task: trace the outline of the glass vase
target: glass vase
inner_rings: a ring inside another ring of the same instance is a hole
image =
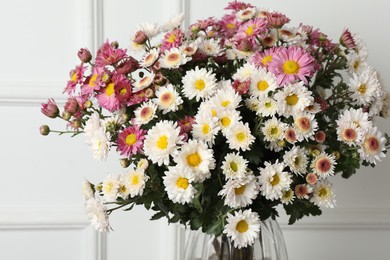
[[[287,252],[282,232],[276,220],[269,219],[261,222],[259,237],[256,239],[254,245],[239,249],[235,248],[231,239],[223,235],[219,237],[215,237],[214,235],[205,234],[199,231],[186,231],[186,237],[184,255],[181,259],[186,260],[288,260]]]

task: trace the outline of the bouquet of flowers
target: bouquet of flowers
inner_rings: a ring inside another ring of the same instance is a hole
[[[344,29],[338,42],[332,42],[325,34],[309,25],[289,26],[290,19],[282,13],[257,8],[250,4],[234,1],[225,8],[229,13],[218,19],[213,17],[199,21],[182,30],[183,15],[177,15],[161,26],[154,23],[141,24],[131,38],[131,51],[140,53],[138,60],[116,42],[105,41],[94,56],[85,47],[77,53],[81,61],[70,73],[70,78],[64,90],[69,96],[61,113],[53,98],[42,104],[42,111],[47,117],[64,119],[67,123],[67,131],[56,131],[43,124],[40,129],[41,134],[58,133],[84,134],[95,158],[104,161],[113,149],[120,155],[120,163],[124,169],[121,175],[110,175],[95,184],[85,181],[83,187],[87,213],[93,225],[100,231],[109,231],[109,214],[118,209],[131,210],[135,204],[156,211],[151,220],[167,217],[169,223],[179,222],[193,229],[216,235],[227,234],[238,248],[250,246],[258,235],[260,221],[278,215],[277,206],[282,205],[289,217],[290,225],[304,216],[321,215],[321,207],[335,207],[335,196],[330,179],[337,173],[348,179],[362,165],[373,166],[384,157],[389,145],[389,137],[379,132],[373,121],[374,117],[388,115],[389,97],[383,90],[377,72],[366,63],[367,48],[359,36]]]

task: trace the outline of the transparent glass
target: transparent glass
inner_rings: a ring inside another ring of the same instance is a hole
[[[287,252],[282,232],[276,220],[269,219],[261,222],[261,225],[259,238],[255,240],[255,245],[239,249],[234,247],[232,241],[227,236],[216,237],[212,235],[205,234],[199,231],[186,231],[186,239],[183,260],[288,260]]]

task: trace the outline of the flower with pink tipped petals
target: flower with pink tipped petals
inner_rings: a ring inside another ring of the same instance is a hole
[[[68,112],[71,115],[75,114],[79,109],[79,104],[76,98],[74,97],[69,97],[66,102],[64,107],[64,111]]]
[[[70,72],[70,77],[71,79],[67,82],[67,86],[65,87],[64,92],[66,92],[69,94],[73,93],[74,92],[77,85],[77,84],[81,84],[83,82],[84,74],[86,67],[82,64],[77,66],[76,67],[76,68]]]
[[[356,47],[356,44],[351,32],[346,28],[344,28],[344,29],[339,40],[340,44],[345,47],[349,49],[352,49]]]
[[[241,95],[242,95],[246,94],[249,90],[251,83],[251,81],[249,80],[244,81],[234,80],[233,84],[232,82],[232,87],[235,91]]]
[[[251,56],[250,63],[254,65],[258,68],[262,67],[268,69],[269,64],[273,61],[273,57],[277,51],[277,47],[273,47],[260,52],[256,52],[252,57]]]
[[[48,117],[52,118],[56,118],[58,116],[59,112],[58,106],[56,104],[54,100],[55,99],[48,99],[48,102],[46,103],[42,103],[41,106],[41,112]]]
[[[125,156],[129,158],[133,155],[135,155],[138,153],[143,153],[143,141],[145,138],[146,130],[140,129],[140,127],[136,125],[132,126],[130,126],[126,128],[121,132],[118,134],[118,138],[117,141],[118,147],[117,149],[120,153],[120,155]]]
[[[94,67],[91,75],[87,77],[84,83],[81,87],[81,93],[84,95],[89,95],[93,93],[94,91],[98,91],[101,87],[104,87],[110,78],[109,74],[108,73],[104,68]]]
[[[100,89],[99,93],[95,96],[98,101],[100,106],[112,112],[118,110],[126,104],[121,102],[122,101],[126,102],[128,98],[130,92],[130,84],[127,78],[122,74],[114,74],[111,81],[107,84],[105,88]],[[124,96],[118,96],[122,94]]]
[[[292,46],[287,48],[283,47],[280,47],[273,57],[273,61],[269,65],[269,71],[273,72],[277,77],[277,84],[281,86],[291,83],[298,80],[303,81],[306,85],[308,82],[307,77],[311,77],[315,73],[315,69],[316,65],[315,60],[312,56],[300,47]]]
[[[283,14],[278,12],[271,12],[266,14],[266,18],[270,26],[271,26],[278,29],[283,27],[283,25],[287,24],[291,20]]]
[[[260,18],[256,18],[248,21],[241,25],[238,30],[236,35],[235,36],[235,40],[240,41],[238,40],[243,40],[245,39],[251,42],[252,42],[252,44],[256,43],[257,45],[257,37],[258,37],[267,30],[268,26],[267,25],[268,23],[266,19]]]
[[[148,100],[148,91],[149,93],[151,89],[147,88],[132,94],[131,98],[128,100],[127,105],[128,106],[136,105]]]
[[[177,48],[181,46],[182,44],[183,39],[184,35],[181,29],[178,28],[166,33],[162,42],[162,44],[160,50],[162,53],[166,50],[170,50],[172,48]]]
[[[178,121],[178,124],[180,128],[180,135],[182,135],[184,133],[188,133],[192,130],[192,126],[195,122],[195,118],[190,116],[187,116],[186,114],[185,118]]]
[[[240,10],[242,10],[244,9],[253,7],[254,6],[248,3],[240,2],[236,0],[233,2],[229,2],[227,6],[227,7],[223,8],[226,10],[232,10],[236,12]]]
[[[114,64],[118,62],[122,59],[127,57],[126,53],[126,49],[117,48],[116,46],[112,46],[115,44],[110,44],[108,40],[98,49],[95,65],[98,67],[103,67],[105,66]]]
[[[222,34],[223,32],[224,38],[229,38],[233,37],[235,33],[239,27],[241,23],[237,20],[236,16],[232,14],[229,14],[222,17],[222,18],[219,22],[221,29]]]

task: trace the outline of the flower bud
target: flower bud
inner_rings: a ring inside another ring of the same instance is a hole
[[[130,164],[130,160],[126,158],[121,158],[120,161],[120,163],[123,168],[127,168]]]
[[[153,97],[154,95],[154,91],[151,89],[149,88],[145,90],[145,96],[149,98]]]
[[[78,129],[81,127],[81,121],[78,119],[74,119],[73,121],[72,119],[71,126],[72,128],[77,130]]]
[[[92,57],[92,56],[89,50],[85,48],[83,48],[79,50],[77,54],[79,58],[82,62],[87,63],[91,61]]]
[[[339,153],[341,152],[335,151],[331,153],[334,155],[335,159],[336,160],[340,159],[341,154]]]
[[[51,118],[55,118],[59,115],[59,111],[58,107],[53,99],[49,99],[47,103],[43,103],[41,107],[41,112],[45,115]]]
[[[68,112],[71,115],[75,114],[79,109],[79,105],[77,99],[74,97],[69,97],[64,107],[64,111]]]
[[[146,159],[142,158],[143,159],[140,159],[137,165],[137,168],[142,170],[146,170],[148,168],[149,164],[149,163]]]
[[[65,120],[69,120],[71,117],[72,116],[69,112],[65,111],[62,113],[62,118]]]
[[[140,30],[136,32],[133,38],[133,41],[136,43],[141,45],[145,43],[148,39],[148,38],[145,32]]]
[[[84,104],[85,108],[90,108],[94,105],[93,104],[91,100],[87,100]]]
[[[347,29],[345,28],[342,33],[339,40],[340,44],[345,47],[349,49],[352,49],[356,47],[356,44],[351,32]]]
[[[50,133],[50,129],[48,125],[44,125],[40,126],[39,130],[41,135],[46,136]]]
[[[318,143],[322,143],[324,142],[326,138],[326,134],[322,131],[318,131],[318,133],[317,131],[315,135],[315,139]]]
[[[117,49],[119,47],[119,43],[117,41],[113,41],[112,43],[111,41],[111,46],[115,49]]]
[[[131,73],[135,71],[140,67],[138,62],[135,58],[131,57],[127,57],[129,58],[125,59],[119,63],[116,69],[116,73],[117,72],[120,74],[126,74]]]

